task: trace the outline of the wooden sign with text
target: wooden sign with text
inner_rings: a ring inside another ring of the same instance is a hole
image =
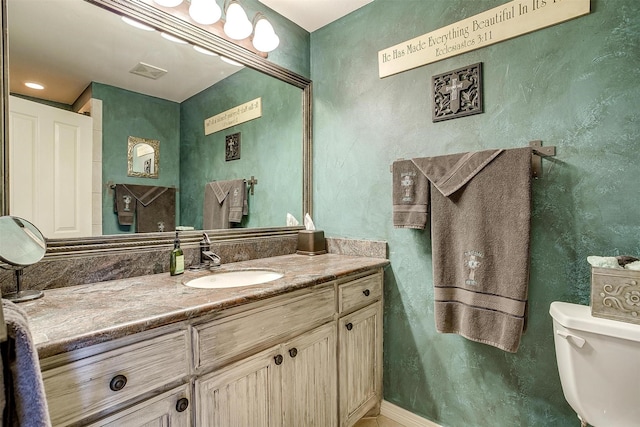
[[[206,119],[204,123],[205,136],[233,126],[261,117],[262,113],[261,98],[257,98],[253,100],[221,113]]]
[[[560,23],[590,13],[590,0],[515,0],[510,2],[405,42],[385,49],[378,52],[379,76],[381,78],[477,49]]]

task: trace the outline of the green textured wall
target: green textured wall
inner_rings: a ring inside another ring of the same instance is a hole
[[[249,195],[249,214],[242,222],[242,227],[284,226],[288,211],[302,221],[302,90],[250,69],[243,69],[206,90],[181,103],[181,152],[180,179],[181,185],[180,200],[182,224],[202,228],[203,201],[205,184],[210,181],[256,177],[258,181],[254,195]],[[262,117],[204,136],[204,121],[208,118],[258,98],[262,98]],[[239,160],[225,161],[225,136],[241,132],[241,156]]]
[[[135,226],[119,226],[113,207],[113,191],[106,188],[108,183],[125,183],[145,185],[179,187],[180,123],[180,104],[98,83],[92,83],[92,97],[102,100],[103,106],[103,141],[102,160],[103,202],[102,206],[103,216],[103,235],[135,232]],[[127,176],[127,168],[128,140],[129,136],[160,140],[159,174],[157,179],[132,177]]]
[[[329,236],[388,240],[391,265],[385,276],[384,399],[448,427],[491,426],[577,426],[578,421],[562,395],[555,359],[549,303],[558,300],[588,304],[590,292],[587,254],[640,254],[640,179],[638,175],[640,131],[637,103],[640,72],[640,3],[636,0],[593,0],[590,15],[501,43],[379,80],[376,52],[505,3],[501,0],[378,0],[311,34],[311,75],[314,82],[314,196],[316,224]],[[544,162],[544,178],[533,183],[533,210],[529,324],[518,353],[512,354],[459,337],[434,332],[430,232],[391,227],[391,175],[388,168],[394,159],[441,155],[497,147],[520,147],[537,138],[557,147],[557,157]],[[430,80],[433,75],[478,62],[484,63],[484,114],[437,123],[431,123]]]

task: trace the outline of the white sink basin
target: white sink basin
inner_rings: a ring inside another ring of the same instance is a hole
[[[229,288],[248,286],[266,283],[283,277],[283,274],[270,270],[245,270],[214,273],[210,275],[191,280],[185,283],[186,286],[197,288],[208,289]]]

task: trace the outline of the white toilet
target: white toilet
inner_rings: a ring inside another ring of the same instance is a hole
[[[562,302],[551,302],[550,313],[553,318],[554,337],[557,362],[562,386],[565,398],[578,415],[583,426],[590,425],[597,427],[640,427],[640,325],[593,317],[588,306],[579,305]]]

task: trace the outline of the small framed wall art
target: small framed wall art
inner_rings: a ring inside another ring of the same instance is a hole
[[[238,133],[227,135],[225,139],[225,160],[227,161],[236,160],[240,159],[241,143],[241,134],[239,131]]]
[[[483,112],[482,93],[482,63],[477,63],[442,74],[432,76],[433,106],[432,121],[435,122],[482,113]]]

